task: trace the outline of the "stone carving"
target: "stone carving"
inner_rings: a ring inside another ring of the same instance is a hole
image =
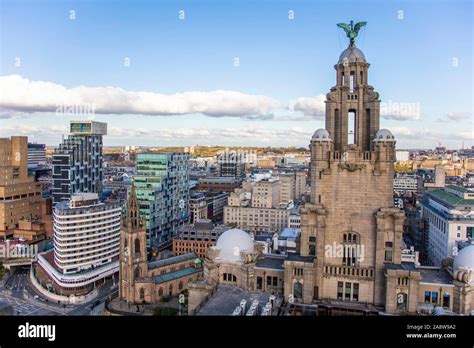
[[[471,269],[466,269],[460,268],[454,272],[454,279],[460,282],[462,282],[468,284],[473,282],[473,270]]]
[[[216,248],[212,247],[207,251],[206,256],[206,258],[211,261],[212,261],[220,255],[220,250]]]
[[[341,163],[337,166],[341,169],[344,170],[348,170],[349,172],[353,172],[357,170],[361,170],[365,168],[366,166],[365,164],[349,163]]]
[[[374,91],[374,88],[371,86],[369,86],[366,90],[366,97],[367,101],[371,102],[380,100],[379,99],[379,93]]]

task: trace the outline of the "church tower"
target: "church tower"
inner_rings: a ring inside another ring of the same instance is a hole
[[[401,264],[402,234],[404,214],[393,206],[393,187],[395,152],[395,139],[389,130],[379,129],[380,109],[379,95],[369,83],[369,65],[362,51],[356,47],[352,21],[350,25],[342,24],[351,40],[349,47],[342,52],[336,65],[336,84],[326,96],[326,129],[318,129],[312,137],[310,145],[311,157],[311,200],[301,210],[300,261],[285,261],[285,296],[298,298],[303,303],[325,300],[366,303],[382,307],[385,300],[385,286],[384,269],[388,264]]]
[[[136,195],[135,188],[133,185],[128,199],[125,215],[125,220],[122,216],[121,223],[120,258],[120,282],[119,295],[121,300],[125,300],[128,303],[135,303],[137,292],[135,288],[135,282],[140,279],[146,277],[148,271],[147,266],[146,239],[146,229],[144,219],[140,215],[140,207]]]

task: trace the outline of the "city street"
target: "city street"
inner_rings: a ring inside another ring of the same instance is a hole
[[[113,280],[107,281],[105,285],[99,288],[99,292],[98,296],[89,302],[78,305],[58,303],[56,301],[48,300],[31,285],[29,278],[30,267],[22,267],[12,272],[14,273],[8,279],[3,288],[0,288],[0,301],[4,301],[12,305],[14,310],[14,315],[81,315],[85,316],[92,315],[100,315],[105,305],[106,300],[110,297],[113,298],[118,295],[118,290],[115,286],[112,290]]]

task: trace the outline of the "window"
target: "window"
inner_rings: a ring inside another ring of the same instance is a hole
[[[355,144],[356,142],[356,137],[355,132],[356,126],[355,128],[356,120],[356,115],[355,110],[349,110],[348,117],[348,134],[347,143],[350,144]]]
[[[354,73],[352,70],[350,73],[350,92],[352,93],[354,89],[354,81],[355,83],[354,79],[355,81]]]
[[[140,267],[137,267],[134,272],[134,278],[136,281],[139,277],[140,279],[141,271]]]
[[[407,306],[407,299],[408,297],[406,293],[398,293],[397,296],[397,309],[400,310],[406,310]]]
[[[443,307],[448,308],[450,307],[450,295],[447,293],[446,292],[443,296]]]
[[[145,296],[145,290],[146,289],[142,288],[140,290],[140,299],[143,300],[144,300]]]
[[[358,301],[359,299],[359,285],[358,283],[354,283],[353,286],[353,292],[352,297],[353,301]]]
[[[293,294],[295,299],[302,299],[303,289],[303,284],[300,282],[296,282],[294,285]]]
[[[385,242],[385,259],[384,257],[385,262],[393,262],[393,242],[391,241],[387,241],[389,242]]]
[[[258,290],[261,290],[262,288],[262,284],[263,280],[262,277],[257,277],[257,282],[256,286]]]
[[[467,238],[474,238],[474,226],[470,226],[466,228],[467,232],[466,235]]]
[[[135,241],[135,253],[140,253],[140,242],[138,238],[136,238]]]
[[[436,292],[432,292],[431,295],[431,302],[435,304],[438,304],[438,293]]]
[[[271,276],[267,276],[267,285],[270,286],[271,286],[272,281],[272,277]]]
[[[351,293],[351,283],[347,282],[345,285],[345,299],[346,301],[350,301]]]
[[[337,289],[337,299],[340,301],[344,300],[343,299],[343,282],[338,282]]]
[[[278,286],[278,278],[277,277],[273,277],[272,281],[273,280],[272,286],[273,285],[274,287]]]

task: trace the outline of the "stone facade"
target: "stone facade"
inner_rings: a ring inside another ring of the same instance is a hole
[[[187,289],[188,280],[199,279],[202,273],[201,262],[194,253],[181,255],[166,259],[148,262],[146,250],[146,229],[144,217],[140,215],[140,207],[136,195],[133,185],[127,205],[125,218],[121,222],[122,230],[120,248],[119,295],[120,299],[130,304],[139,303],[158,303],[163,296],[174,296]]]

